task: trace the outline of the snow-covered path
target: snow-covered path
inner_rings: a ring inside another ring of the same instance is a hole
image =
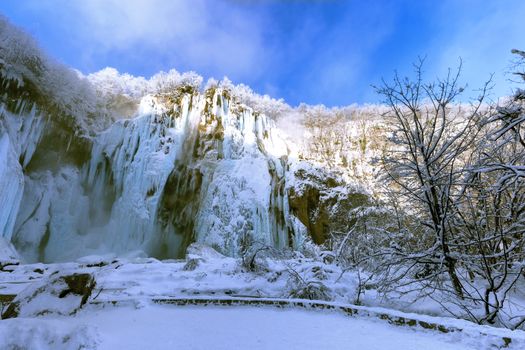
[[[397,327],[378,320],[351,318],[335,313],[292,309],[277,309],[262,307],[224,307],[210,306],[206,307],[192,306],[179,307],[167,305],[146,305],[138,309],[131,307],[119,307],[96,310],[85,310],[76,316],[67,318],[47,317],[28,319],[23,318],[0,321],[0,339],[9,343],[7,349],[75,349],[83,346],[88,349],[246,349],[254,350],[259,349],[400,349],[404,350],[417,349],[433,350],[478,349],[484,345],[459,333],[445,334],[406,327]]]

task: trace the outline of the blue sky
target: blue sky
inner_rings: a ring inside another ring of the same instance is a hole
[[[359,1],[355,0],[265,0],[27,0],[7,1],[0,1],[0,12],[31,34],[50,55],[87,74],[109,66],[134,75],[150,76],[158,71],[173,68],[182,71],[194,70],[205,78],[228,76],[234,83],[245,83],[260,93],[266,93],[294,105],[303,102],[314,104],[322,103],[329,106],[374,102],[380,100],[369,85],[379,83],[382,76],[388,80],[396,69],[403,74],[410,74],[411,64],[420,56],[427,56],[425,71],[429,79],[444,75],[449,67],[456,67],[460,56],[463,61],[463,80],[473,89],[479,87],[493,72],[495,84],[494,95],[508,94],[510,90],[505,73],[510,70],[511,48],[525,49],[525,1],[521,0],[396,0]]]

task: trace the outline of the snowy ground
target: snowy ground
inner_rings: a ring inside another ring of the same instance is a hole
[[[0,321],[0,349],[114,349],[118,346],[124,349],[180,348],[185,349],[268,349],[311,349],[495,349],[504,346],[511,338],[510,349],[525,349],[525,332],[477,325],[463,320],[412,313],[377,307],[373,302],[375,294],[368,290],[365,300],[368,306],[355,306],[356,276],[351,273],[341,275],[341,270],[336,266],[301,257],[280,260],[264,259],[258,261],[255,271],[248,270],[241,260],[225,257],[206,247],[192,246],[186,260],[161,261],[151,258],[86,257],[70,263],[5,265],[0,271],[0,310],[3,298],[9,295],[27,296],[43,286],[47,289],[27,303],[23,299],[19,317]],[[57,276],[86,272],[95,278],[96,286],[87,303],[77,312],[69,308],[80,299],[70,295],[63,298],[58,296],[60,284],[48,287]],[[324,302],[318,301],[315,307],[298,294],[305,285],[326,286]],[[182,305],[154,304],[156,298]],[[222,307],[226,299],[231,305]],[[4,312],[8,304],[4,302]]]
[[[139,309],[128,307],[120,307],[96,310],[86,310],[73,317],[45,317],[34,319],[15,319],[5,320],[0,323],[0,338],[6,349],[71,349],[75,348],[96,349],[279,349],[376,349],[429,350],[478,349],[489,348],[490,345],[457,333],[445,334],[428,331],[416,330],[409,327],[396,327],[377,320],[352,318],[336,314],[309,310],[279,309],[255,307],[227,307],[171,306],[148,305]]]
[[[75,262],[48,264],[28,264],[12,265],[4,268],[4,272],[0,272],[0,294],[18,294],[29,285],[58,273],[74,273],[85,272],[94,274],[97,282],[96,300],[100,301],[166,297],[197,296],[230,296],[280,298],[289,298],[291,292],[300,287],[302,281],[314,281],[331,286],[327,296],[329,300],[352,303],[356,286],[354,276],[350,274],[341,275],[341,269],[310,259],[270,260],[258,261],[256,271],[248,271],[239,259],[224,257],[211,249],[202,246],[194,253],[189,253],[187,260],[166,260],[162,261],[152,258],[137,258],[123,259],[110,256],[101,257],[97,256],[82,258]]]

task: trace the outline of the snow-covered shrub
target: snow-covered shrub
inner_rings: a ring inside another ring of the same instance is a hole
[[[331,291],[329,287],[325,283],[327,279],[327,272],[323,270],[325,266],[321,264],[307,264],[301,265],[287,265],[287,271],[289,275],[287,283],[288,297],[293,298],[315,300],[332,300]]]
[[[241,262],[243,269],[252,272],[263,272],[268,271],[268,265],[265,258],[272,254],[275,250],[271,247],[263,244],[258,243],[244,246],[241,250]]]
[[[270,270],[268,262],[269,260],[276,261],[296,258],[303,255],[301,253],[288,249],[277,249],[262,241],[253,240],[250,235],[246,235],[240,239],[240,262],[241,266],[244,271],[265,273]]]
[[[330,289],[322,282],[318,280],[306,280],[297,273],[292,273],[289,281],[288,282],[289,294],[287,295],[291,298],[314,300],[322,300],[326,301],[331,300],[330,293]]]

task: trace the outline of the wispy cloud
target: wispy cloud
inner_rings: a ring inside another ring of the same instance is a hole
[[[51,2],[34,1],[31,7],[33,11],[44,11],[55,17],[60,17],[61,26],[82,45],[84,63],[100,62],[100,58],[110,55],[118,55],[124,60],[137,60],[133,53],[146,63],[152,64],[162,60],[160,65],[229,73],[240,79],[258,73],[253,71],[254,65],[264,65],[261,52],[267,52],[268,48],[264,46],[261,20],[260,16],[254,16],[236,6],[225,7],[223,1],[186,0],[91,0],[87,1],[71,0],[60,0]]]
[[[401,74],[410,74],[411,64],[420,56],[428,56],[425,67],[429,80],[443,75],[448,67],[456,67],[460,56],[463,60],[463,80],[473,88],[481,86],[491,73],[495,73],[496,95],[509,93],[505,73],[509,65],[511,47],[525,48],[525,19],[525,2],[521,0],[447,0],[439,1],[380,0],[371,2],[336,0],[109,0],[20,0],[7,3],[18,23],[27,28],[56,56],[86,73],[112,65],[120,71],[149,76],[160,70],[176,69],[180,71],[194,70],[205,77],[221,78],[225,75],[237,83],[246,83],[260,93],[269,93],[276,97],[283,97],[293,105],[302,102],[341,105],[356,102],[376,102],[380,100],[369,85],[379,83],[382,77],[389,78],[396,68]]]
[[[335,0],[314,1],[306,3],[299,1],[181,0],[57,0],[50,2],[35,0],[24,0],[27,8],[36,17],[57,18],[53,24],[69,37],[65,45],[75,45],[81,70],[88,72],[102,68],[99,64],[116,65],[119,70],[146,71],[152,74],[161,69],[195,70],[200,74],[217,78],[227,75],[234,81],[248,83],[261,93],[269,93],[276,97],[287,97],[292,104],[304,100],[334,104],[340,103],[342,94],[349,96],[348,90],[358,91],[359,82],[370,63],[370,55],[383,39],[385,28],[391,29],[388,6],[368,6],[365,12],[362,7]]]

